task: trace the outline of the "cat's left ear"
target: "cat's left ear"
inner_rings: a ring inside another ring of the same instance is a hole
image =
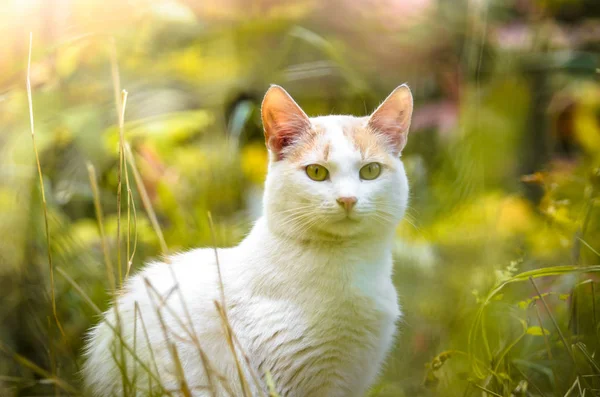
[[[391,144],[394,155],[398,155],[406,144],[413,110],[413,98],[410,89],[406,84],[402,84],[393,91],[385,100],[373,113],[369,118],[368,125],[378,133],[386,137]]]

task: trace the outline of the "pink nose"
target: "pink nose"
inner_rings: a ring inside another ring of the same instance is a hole
[[[336,200],[340,206],[341,206],[348,212],[353,208],[357,201],[357,197],[351,196],[353,197],[340,197]]]

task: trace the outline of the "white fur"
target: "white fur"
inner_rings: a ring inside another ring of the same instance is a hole
[[[262,391],[265,371],[269,372],[281,397],[334,396],[362,396],[373,383],[392,343],[396,322],[400,314],[396,293],[391,281],[392,263],[391,247],[395,228],[404,213],[408,196],[408,184],[401,160],[392,157],[393,168],[385,167],[377,180],[364,181],[359,178],[359,169],[368,162],[384,160],[367,153],[364,159],[342,132],[343,124],[359,120],[345,116],[329,116],[311,119],[312,125],[324,127],[326,133],[320,137],[317,148],[304,156],[302,164],[271,160],[264,196],[264,216],[257,221],[249,235],[237,247],[217,250],[222,275],[228,319],[241,347],[241,365],[254,395],[261,395],[252,376],[260,379]],[[153,263],[129,280],[117,302],[123,340],[154,375],[150,376],[138,361],[126,354],[127,378],[136,377],[137,395],[146,395],[150,386],[158,391],[156,378],[169,390],[180,390],[181,381],[173,361],[173,349],[177,352],[187,384],[193,396],[213,396],[206,386],[212,383],[217,396],[229,395],[216,373],[226,380],[233,396],[243,396],[233,355],[224,335],[223,323],[213,303],[221,300],[214,249],[199,249],[171,257],[168,263]],[[114,308],[107,311],[104,321],[90,331],[84,375],[86,383],[95,396],[123,395],[122,376],[113,357],[120,357],[121,348],[107,322],[117,328]],[[330,172],[330,180],[319,182],[309,179],[303,167],[312,163],[323,164]],[[358,199],[350,220],[335,200],[342,196],[354,196]],[[195,334],[211,368],[208,378],[198,348],[191,340]],[[329,141],[331,149],[326,163],[320,150]],[[162,296],[163,305],[148,284]],[[149,344],[140,319],[142,318],[149,337]],[[136,304],[140,310],[135,320]]]

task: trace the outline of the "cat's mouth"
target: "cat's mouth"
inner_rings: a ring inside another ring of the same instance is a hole
[[[356,214],[352,213],[345,213],[338,221],[338,222],[349,223],[356,223],[360,222],[360,219]]]

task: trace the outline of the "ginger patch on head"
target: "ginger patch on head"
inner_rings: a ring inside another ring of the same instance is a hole
[[[354,146],[360,153],[363,160],[371,156],[381,156],[385,155],[387,151],[383,141],[369,128],[361,125],[352,125],[344,128],[344,135],[352,142]]]
[[[324,127],[312,125],[310,129],[303,134],[294,144],[289,146],[283,155],[286,159],[292,162],[299,162],[310,152],[317,149],[317,145],[321,137],[326,133]]]
[[[324,161],[326,161],[328,160],[331,144],[332,143],[328,142],[324,145],[323,151],[323,155]]]
[[[364,118],[357,118],[343,126],[343,131],[344,135],[353,145],[360,154],[363,161],[376,158],[388,166],[393,168],[393,161],[391,161],[391,157],[389,145],[385,138],[379,134],[367,125],[364,124]]]

